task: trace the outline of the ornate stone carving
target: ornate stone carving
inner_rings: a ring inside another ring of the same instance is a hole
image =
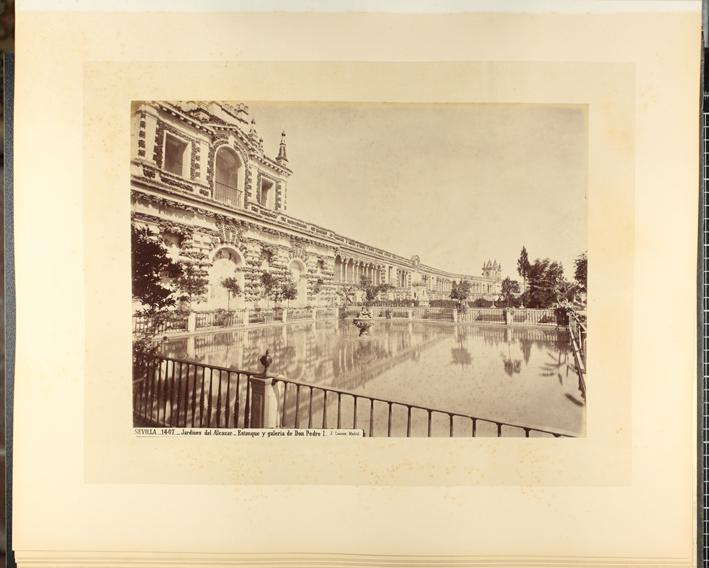
[[[242,242],[243,238],[243,233],[235,223],[231,223],[220,219],[216,221],[216,222],[220,243],[236,245]]]
[[[302,243],[298,242],[291,242],[291,258],[299,259],[306,262],[308,255],[305,247]]]

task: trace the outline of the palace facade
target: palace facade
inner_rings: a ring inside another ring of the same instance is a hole
[[[331,306],[341,304],[347,297],[361,299],[360,284],[364,276],[373,284],[388,284],[392,287],[386,294],[388,300],[416,300],[424,304],[431,300],[449,298],[453,282],[470,281],[473,298],[495,299],[501,294],[501,266],[495,261],[486,261],[479,276],[453,273],[421,263],[419,256],[403,257],[287,214],[289,177],[293,174],[288,159],[284,132],[274,157],[266,152],[246,105],[209,102],[142,102],[133,104],[131,148],[131,196],[133,225],[147,227],[161,238],[173,257],[190,262],[208,282],[208,294],[197,302],[196,309],[226,308],[228,291],[221,285],[224,279],[233,275],[239,282],[243,294],[231,302],[231,307],[266,305],[261,277],[264,272],[289,272],[297,288],[297,297],[290,306]]]

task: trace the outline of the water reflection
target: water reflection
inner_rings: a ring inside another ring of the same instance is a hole
[[[268,348],[273,358],[271,372],[284,375],[291,379],[344,388],[357,388],[404,360],[418,361],[422,350],[444,339],[453,332],[413,323],[377,322],[375,335],[360,339],[355,329],[346,322],[323,321],[292,324],[284,327],[265,327],[169,340],[162,350],[168,356],[219,366],[250,371],[260,370],[259,358]]]
[[[459,366],[464,367],[470,366],[472,363],[472,356],[464,344],[464,343],[467,338],[467,332],[466,328],[457,328],[455,333],[457,345],[451,349],[452,363]]]
[[[439,408],[578,432],[583,430],[585,408],[570,353],[568,332],[554,329],[465,325],[456,327],[427,322],[377,321],[369,337],[361,338],[349,321],[320,321],[296,323],[279,327],[263,327],[171,340],[164,347],[165,355],[230,368],[252,371],[261,369],[258,359],[268,348],[273,358],[271,372],[285,375],[290,379]]]

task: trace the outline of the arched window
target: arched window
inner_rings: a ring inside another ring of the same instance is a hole
[[[234,207],[241,206],[241,194],[240,179],[242,176],[243,164],[237,153],[230,148],[223,146],[217,150],[215,161],[215,177],[214,198],[218,201]]]
[[[241,255],[237,250],[230,247],[222,247],[214,254],[211,266],[208,271],[209,290],[208,295],[208,307],[212,309],[236,309],[243,306],[244,277],[243,270],[244,263]],[[224,286],[224,279],[235,277],[241,289],[241,294],[236,295]]]
[[[291,303],[289,300],[289,305],[297,307],[307,305],[308,297],[307,299],[308,289],[307,270],[305,264],[300,260],[294,259],[289,262],[288,267],[292,281],[296,286],[297,291],[295,301]]]

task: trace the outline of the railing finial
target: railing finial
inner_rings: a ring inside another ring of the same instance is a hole
[[[259,360],[261,364],[264,368],[263,373],[264,377],[267,373],[268,369],[272,362],[272,358],[269,353],[269,352],[268,348],[265,353]]]

